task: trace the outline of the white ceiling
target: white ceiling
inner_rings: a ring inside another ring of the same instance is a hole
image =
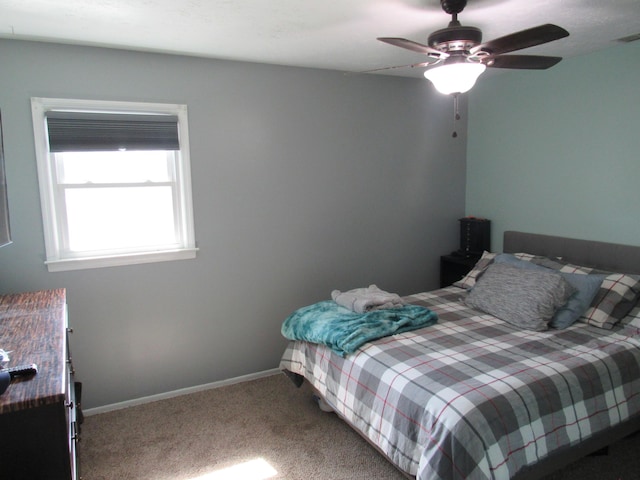
[[[450,17],[441,10],[439,0],[0,0],[0,37],[180,54],[215,58],[356,72],[390,66],[410,64],[424,61],[427,57],[376,41],[376,37],[403,37],[426,44],[428,33],[447,26]],[[545,23],[554,23],[569,30],[569,37],[517,53],[552,55],[566,57],[584,54],[617,45],[616,39],[640,33],[640,0],[469,0],[466,9],[458,16],[462,24],[476,26],[483,31],[485,41]],[[424,69],[405,68],[382,72],[390,74],[419,77]]]

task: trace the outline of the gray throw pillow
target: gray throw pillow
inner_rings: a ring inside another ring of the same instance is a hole
[[[557,272],[575,288],[576,292],[572,294],[566,303],[556,311],[553,317],[549,322],[549,326],[558,329],[563,329],[568,327],[577,321],[580,316],[586,312],[599,289],[604,279],[604,275],[596,275],[572,273],[567,273],[559,270]],[[542,271],[550,271],[550,269],[539,264],[528,261],[521,260],[513,255],[507,254],[501,254],[495,257],[494,263],[499,264],[503,263],[519,268]]]
[[[477,280],[475,285],[465,300],[467,306],[486,312],[520,328],[537,331],[547,330],[549,321],[559,307],[564,305],[575,290],[559,273],[522,269],[506,264],[491,264]]]

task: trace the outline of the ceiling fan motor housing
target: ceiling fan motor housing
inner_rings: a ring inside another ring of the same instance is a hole
[[[461,12],[465,7],[467,3],[467,0],[440,0],[441,6],[444,11],[449,14],[457,14]]]
[[[482,39],[482,33],[480,29],[470,26],[452,26],[433,32],[428,38],[428,46],[444,52],[463,52],[468,51],[473,47],[481,43]]]

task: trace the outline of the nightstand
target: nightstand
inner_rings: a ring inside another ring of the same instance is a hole
[[[470,257],[449,254],[440,257],[440,287],[442,288],[446,287],[463,278],[472,268],[480,258],[480,256],[468,256]]]

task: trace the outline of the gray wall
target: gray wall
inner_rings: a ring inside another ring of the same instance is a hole
[[[328,297],[331,290],[353,288],[373,284],[404,295],[437,287],[438,256],[457,248],[457,220],[465,211],[465,121],[461,122],[459,139],[451,139],[452,99],[434,93],[424,80],[366,75],[347,76],[342,73],[144,53],[0,40],[0,107],[2,112],[13,244],[0,250],[0,292],[4,293],[60,287],[67,287],[70,319],[75,330],[71,345],[78,374],[84,385],[84,406],[90,408],[276,368],[285,343],[279,332],[281,322],[293,309]],[[188,104],[196,236],[200,251],[194,260],[48,274],[44,264],[44,248],[29,98],[33,96],[180,103]]]
[[[470,94],[466,212],[492,218],[492,248],[502,249],[502,231],[510,229],[635,245],[640,245],[640,116],[640,42],[610,48],[587,56],[568,58],[548,71],[514,71],[489,79],[481,79]]]

